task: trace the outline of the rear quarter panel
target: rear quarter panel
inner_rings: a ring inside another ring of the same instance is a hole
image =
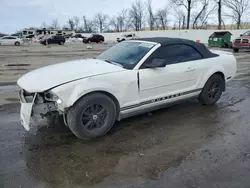
[[[204,62],[205,68],[201,75],[199,80],[198,85],[199,88],[203,88],[206,83],[210,77],[214,74],[218,72],[220,72],[224,74],[225,80],[227,82],[233,79],[235,76],[237,70],[237,66],[236,59],[232,53],[220,51],[211,51],[214,53],[219,55],[219,56],[211,58],[205,59]]]

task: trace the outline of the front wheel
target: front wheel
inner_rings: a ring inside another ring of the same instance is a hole
[[[61,41],[60,40],[59,45],[63,45],[64,43],[65,42]]]
[[[199,97],[199,100],[201,104],[206,105],[212,105],[216,103],[220,98],[225,87],[225,82],[223,78],[219,75],[218,74],[214,74],[207,82],[204,87]]]
[[[67,119],[68,125],[71,130],[77,137],[81,139],[88,140],[95,139],[104,136],[112,127],[115,121],[116,117],[116,106],[113,100],[104,94],[100,93],[95,93],[86,96],[81,99],[68,111],[67,115]]]
[[[20,42],[15,42],[15,46],[20,46]]]
[[[238,51],[240,50],[235,48],[232,50],[236,53],[240,52]]]

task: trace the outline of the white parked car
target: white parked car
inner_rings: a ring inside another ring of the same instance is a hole
[[[120,42],[128,40],[136,39],[140,38],[138,37],[134,34],[127,34],[125,35],[124,35],[119,38],[117,38],[117,42]]]
[[[20,44],[24,44],[23,43],[22,39],[12,36],[3,36],[5,37],[1,37],[0,40],[0,45],[12,45],[19,46]]]
[[[204,105],[213,105],[220,99],[222,92],[226,90],[226,83],[234,78],[236,71],[236,60],[232,53],[217,51],[211,52],[202,44],[187,40],[182,39],[160,38],[149,38],[145,39],[127,41],[117,44],[101,54],[94,59],[87,59],[61,63],[37,69],[26,74],[18,80],[18,85],[22,88],[20,92],[21,106],[21,123],[28,130],[37,122],[40,116],[44,118],[49,117],[53,114],[60,115],[64,118],[64,122],[77,137],[84,139],[94,139],[105,135],[111,128],[116,120],[120,120],[134,115],[147,112],[167,106],[184,99],[189,99],[195,97]]]

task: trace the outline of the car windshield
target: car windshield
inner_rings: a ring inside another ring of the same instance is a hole
[[[244,33],[243,36],[250,36],[250,31],[248,31]]]
[[[142,42],[136,42],[132,41],[134,42],[124,42],[117,44],[109,49],[98,56],[95,58],[98,59],[104,60],[120,64],[121,65],[125,68],[128,69],[133,69],[142,58],[156,45],[154,44]]]

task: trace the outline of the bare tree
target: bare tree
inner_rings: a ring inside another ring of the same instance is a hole
[[[195,15],[193,15],[194,19],[193,24],[193,29],[195,29],[195,26],[199,25],[197,23],[199,19],[204,17],[205,12],[206,12],[208,4],[208,0],[203,0],[202,5],[202,7],[200,11]]]
[[[165,30],[167,29],[168,17],[169,13],[168,12],[168,8],[166,7],[162,9],[160,9],[158,10],[156,16],[157,16],[158,26],[161,26],[162,29]]]
[[[73,19],[75,26],[75,30],[78,30],[79,23],[80,21],[79,17],[75,16],[74,15]]]
[[[95,26],[99,29],[100,33],[104,32],[102,31],[105,30],[109,25],[108,20],[109,18],[107,14],[99,13],[98,12],[95,16],[94,21]]]
[[[110,25],[115,28],[113,29],[117,32],[121,31],[120,30],[119,23],[119,16],[116,17],[115,15],[110,21]]]
[[[42,24],[42,28],[46,28],[47,26],[45,20]]]
[[[94,22],[92,20],[88,20],[85,15],[84,17],[83,15],[84,28],[84,32],[89,33],[91,33],[95,31],[94,26]]]
[[[156,21],[155,17],[153,13],[152,6],[152,0],[148,0],[148,6],[147,4],[148,8],[147,6],[148,10],[148,21],[150,28],[150,30],[154,30],[155,22]]]
[[[59,26],[58,19],[54,19],[52,22],[51,26],[55,29],[59,29]]]
[[[218,0],[217,4],[218,2],[218,29],[221,30],[222,28],[222,0]]]
[[[201,7],[200,11],[197,12],[193,14],[193,29],[197,29],[206,27],[208,24],[208,19],[210,15],[214,12],[215,8],[215,6],[211,6],[210,8],[208,7],[209,3],[209,0],[200,0],[201,6]]]
[[[75,24],[73,20],[74,19],[69,19],[67,23],[68,23],[70,30],[74,30],[75,26]]]
[[[181,29],[185,29],[186,25],[186,18],[184,12],[180,9],[175,9],[174,11],[174,15],[178,24],[178,28],[179,30]]]
[[[131,26],[130,19],[130,18],[128,14],[128,10],[127,9],[123,9],[120,13],[119,11],[119,17],[118,22],[119,20],[119,25],[120,31],[124,31],[129,30],[127,29]]]
[[[129,14],[131,21],[132,26],[133,26],[136,31],[140,31],[142,28],[142,26],[144,22],[144,8],[141,0],[135,0],[135,1],[132,5],[131,10],[130,8]]]
[[[84,28],[85,32],[88,32],[88,21],[86,17],[87,16],[83,16]]]
[[[127,9],[123,9],[122,11],[117,14],[117,16],[114,16],[110,21],[110,26],[112,26],[116,32],[120,32],[125,31],[129,28],[130,24],[129,25],[130,20],[129,22],[129,17],[127,15],[128,11]]]
[[[189,29],[190,23],[191,12],[193,8],[194,8],[196,3],[199,0],[171,0],[171,4],[175,6],[176,7],[184,7],[187,11],[187,29]]]
[[[249,0],[223,0],[223,5],[230,9],[232,11],[231,14],[225,13],[226,16],[232,18],[232,20],[236,22],[237,26],[237,29],[240,29],[241,24],[244,17],[247,13],[247,11],[249,8],[250,3]]]

